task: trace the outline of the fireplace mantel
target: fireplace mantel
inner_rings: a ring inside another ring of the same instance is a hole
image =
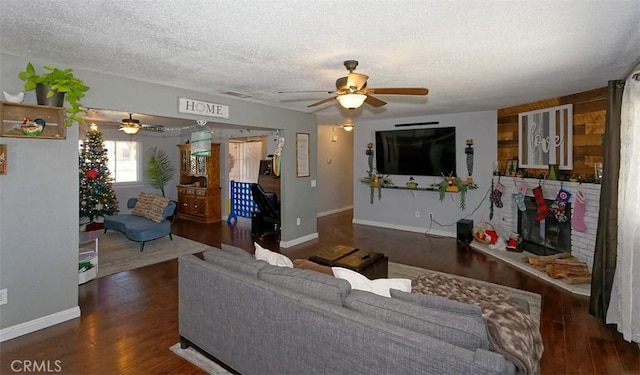
[[[571,233],[571,254],[588,265],[590,272],[592,270],[599,210],[600,184],[521,178],[502,176],[494,176],[494,183],[499,180],[506,187],[502,196],[503,208],[494,207],[494,216],[490,222],[496,229],[501,237],[509,238],[510,233],[517,232],[518,222],[518,210],[514,195],[518,192],[518,187],[524,182],[528,187],[526,196],[533,196],[532,189],[538,186],[542,186],[544,199],[555,200],[558,191],[562,188],[572,194],[570,201],[572,205],[572,212],[575,208],[576,192],[581,191],[585,194],[586,209],[584,220],[587,230],[583,232],[578,231],[572,228]]]

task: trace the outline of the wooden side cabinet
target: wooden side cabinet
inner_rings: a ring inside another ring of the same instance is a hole
[[[207,223],[220,221],[222,219],[221,208],[220,167],[219,168],[220,152],[220,144],[211,144],[211,156],[191,156],[190,145],[186,144],[178,145],[180,156],[180,183],[177,187],[178,193],[177,217]]]
[[[5,137],[13,137],[37,139],[56,139],[61,140],[66,139],[66,110],[62,107],[54,107],[35,105],[16,103],[0,102],[0,136]],[[41,119],[45,121],[45,125],[41,133],[36,136],[25,135],[21,129],[24,119],[29,117],[30,123],[37,119]]]

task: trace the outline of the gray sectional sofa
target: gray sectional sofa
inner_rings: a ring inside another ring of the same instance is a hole
[[[479,307],[454,302],[450,305],[439,300],[429,308],[412,303],[410,298],[388,298],[352,289],[347,281],[307,269],[277,267],[255,259],[243,250],[224,245],[220,249],[203,252],[204,261],[193,254],[179,257],[179,330],[183,347],[193,346],[240,374],[515,374],[515,365],[500,354],[488,350],[488,338]],[[393,295],[401,297],[402,292],[394,291]]]

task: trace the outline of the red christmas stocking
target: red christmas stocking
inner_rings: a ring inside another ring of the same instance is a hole
[[[543,194],[542,187],[538,186],[532,190],[535,200],[537,207],[536,221],[544,221],[548,213],[549,208],[546,204]]]

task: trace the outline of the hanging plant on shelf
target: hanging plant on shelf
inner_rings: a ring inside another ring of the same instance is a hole
[[[373,204],[374,198],[374,191],[377,187],[378,193],[378,198],[380,201],[382,194],[382,188],[393,186],[392,180],[388,176],[373,174],[375,173],[369,173],[369,175],[360,179],[361,182],[370,186],[370,203]]]
[[[439,198],[441,202],[444,198],[446,192],[455,192],[459,193],[460,197],[460,209],[463,210],[466,208],[466,192],[469,190],[475,190],[479,187],[474,183],[463,182],[459,177],[451,176],[452,175],[446,176],[443,175],[443,179],[437,186],[439,193]]]

